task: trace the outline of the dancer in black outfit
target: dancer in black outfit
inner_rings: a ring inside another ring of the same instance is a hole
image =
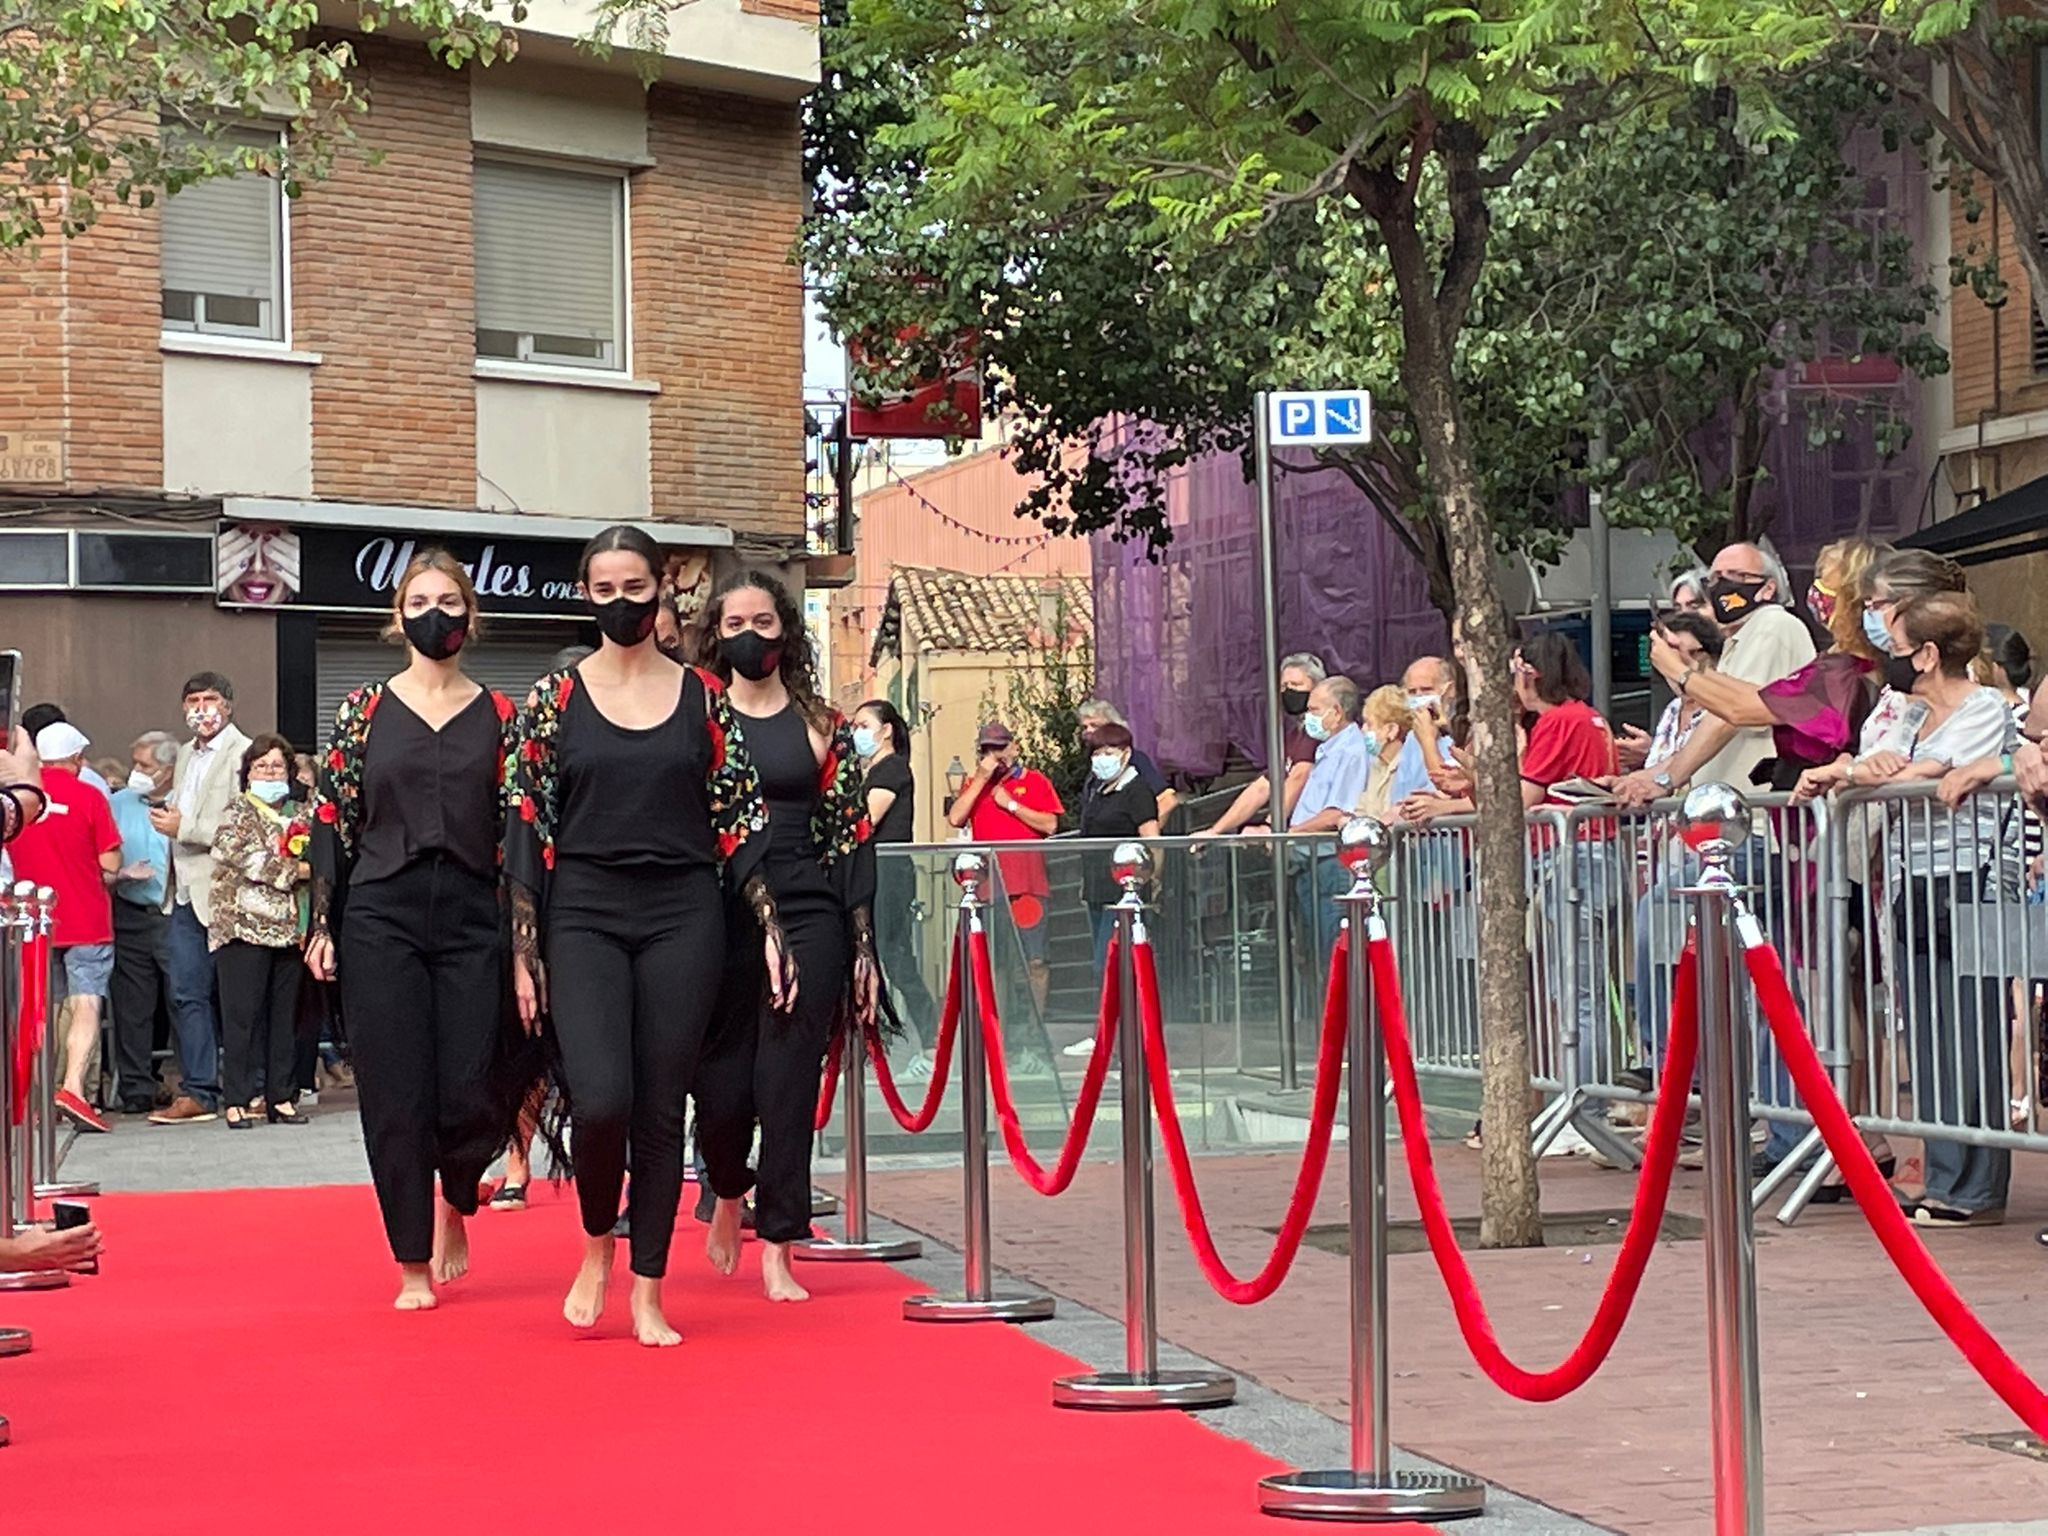
[[[630,1143],[630,1228],[633,1328],[640,1343],[657,1347],[681,1342],[662,1309],[661,1288],[681,1189],[684,1115],[723,965],[726,931],[720,870],[765,817],[744,765],[726,751],[732,728],[722,686],[709,673],[675,664],[653,644],[660,553],[638,529],[615,526],[586,545],[578,573],[604,638],[601,649],[572,668],[543,678],[522,712],[513,788],[517,809],[505,852],[514,901],[515,987],[523,1020],[550,1013],[574,1138],[575,1173],[586,1246],[563,1313],[577,1327],[593,1326],[604,1310]]]
[[[810,646],[798,608],[774,578],[749,571],[727,579],[708,602],[703,624],[729,686],[738,752],[752,765],[767,803],[766,836],[751,842],[734,865],[740,895],[727,915],[734,937],[699,1084],[699,1138],[717,1203],[706,1248],[714,1267],[729,1275],[737,1266],[749,1144],[758,1119],[761,1140],[755,1200],[765,1294],[777,1302],[809,1299],[790,1271],[789,1245],[810,1233],[813,1120],[825,1054],[838,1028],[871,1025],[880,993],[871,919],[875,863],[851,727],[818,697]],[[760,944],[736,937],[743,931],[763,936]]]
[[[436,1306],[435,1288],[465,1274],[470,1260],[464,1218],[476,1211],[479,1183],[509,1123],[493,1095],[505,1014],[506,955],[499,893],[498,854],[504,826],[501,776],[511,739],[512,704],[464,675],[458,657],[477,629],[477,599],[467,571],[449,554],[434,549],[412,559],[398,585],[389,635],[410,645],[410,665],[387,682],[368,684],[345,699],[317,774],[313,854],[316,884],[305,961],[315,978],[338,979],[349,1021],[365,1143],[392,1253],[402,1269],[397,1308],[420,1311]]]

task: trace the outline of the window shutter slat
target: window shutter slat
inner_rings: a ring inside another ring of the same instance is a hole
[[[514,163],[482,161],[475,166],[474,187],[478,329],[617,342],[618,209],[623,187],[619,179]]]

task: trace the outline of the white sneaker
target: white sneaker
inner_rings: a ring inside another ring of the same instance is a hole
[[[901,1081],[911,1083],[927,1083],[933,1075],[934,1062],[931,1052],[921,1050],[910,1059],[898,1075]]]
[[[1077,1041],[1064,1048],[1061,1053],[1064,1057],[1082,1059],[1092,1058],[1095,1048],[1095,1041],[1091,1036]]]
[[[1567,1122],[1552,1139],[1542,1155],[1546,1157],[1591,1156],[1593,1147],[1571,1122]]]

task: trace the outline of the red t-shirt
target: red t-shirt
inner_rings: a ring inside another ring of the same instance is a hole
[[[1007,777],[985,787],[970,812],[969,830],[973,840],[981,842],[1027,842],[1041,840],[1045,834],[1036,832],[1011,812],[996,803],[995,795],[998,788],[1023,808],[1057,816],[1064,807],[1050,780],[1042,772],[1019,766]],[[1013,901],[1020,896],[1043,897],[1051,892],[1043,857],[1035,853],[998,854],[998,861],[1006,893]]]
[[[1530,728],[1520,770],[1523,780],[1547,791],[1552,785],[1577,777],[1592,778],[1613,775],[1620,771],[1612,733],[1603,718],[1586,701],[1570,700],[1541,714]],[[1577,837],[1589,839],[1614,836],[1612,818],[1592,817],[1578,824]],[[1564,803],[1551,796],[1548,803]]]
[[[59,947],[113,942],[111,894],[103,878],[99,858],[105,851],[121,849],[121,839],[106,796],[65,768],[44,767],[43,786],[50,799],[48,814],[21,833],[10,849],[17,878],[52,887],[56,893],[53,942]]]

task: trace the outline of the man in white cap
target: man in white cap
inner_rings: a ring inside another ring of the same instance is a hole
[[[33,743],[42,764],[43,787],[49,801],[47,814],[19,837],[11,849],[16,877],[53,888],[56,894],[53,939],[52,998],[51,1029],[65,1019],[63,1082],[55,1097],[56,1108],[83,1130],[105,1132],[109,1126],[85,1096],[87,1072],[99,1035],[101,1012],[113,964],[113,933],[109,884],[121,865],[121,839],[106,796],[78,776],[90,741],[76,726],[62,721],[44,726]]]

